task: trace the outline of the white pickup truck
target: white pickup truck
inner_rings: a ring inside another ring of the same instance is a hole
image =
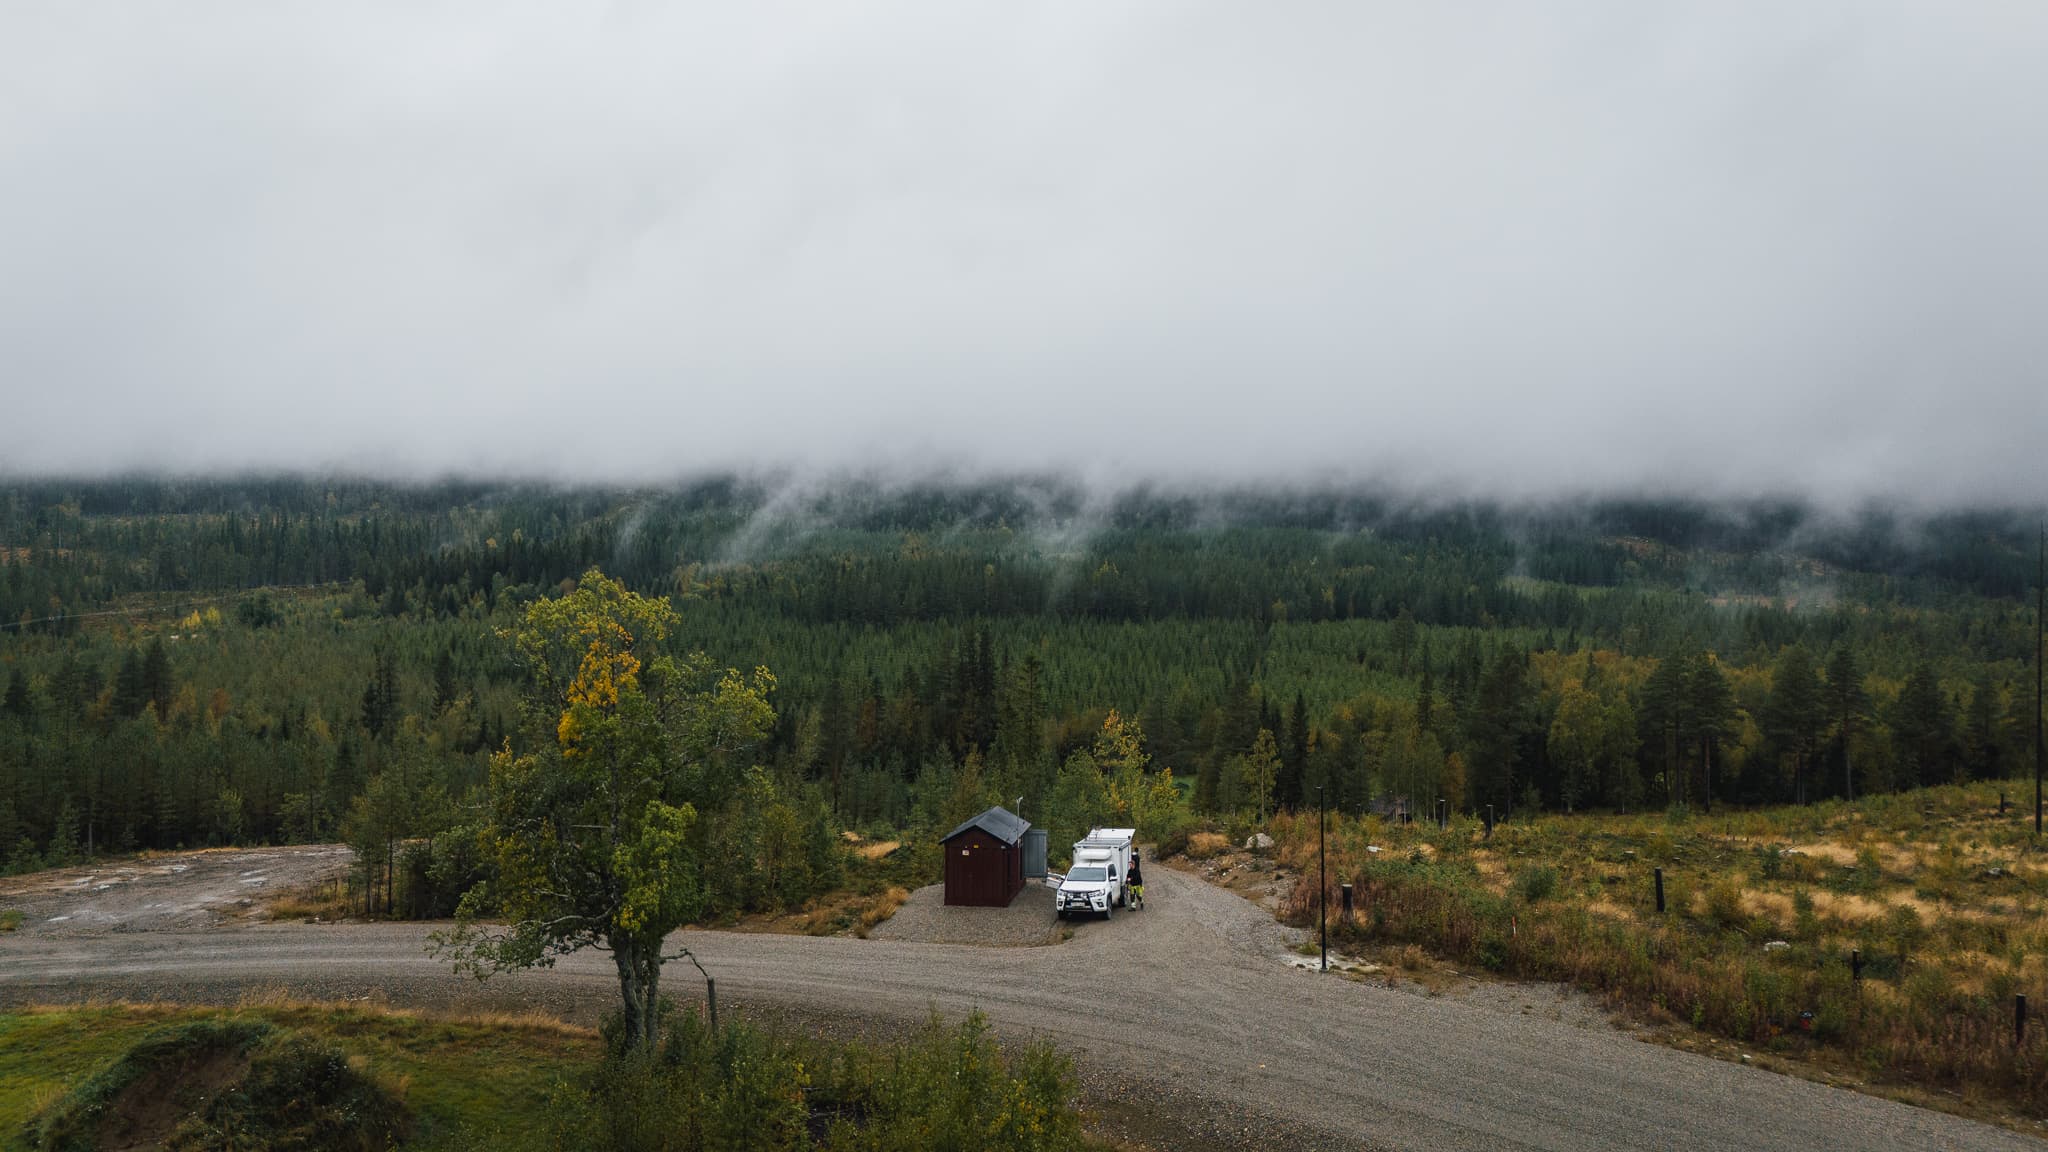
[[[1075,843],[1071,865],[1062,879],[1055,897],[1056,916],[1063,919],[1073,913],[1099,914],[1109,919],[1115,908],[1126,903],[1126,886],[1135,835],[1135,829],[1097,828]]]

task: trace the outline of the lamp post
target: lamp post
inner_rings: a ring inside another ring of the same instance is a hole
[[[1328,966],[1327,951],[1327,891],[1325,855],[1325,820],[1324,787],[1318,785],[1318,842],[1319,864],[1319,927],[1321,942],[1321,971],[1327,971]]]

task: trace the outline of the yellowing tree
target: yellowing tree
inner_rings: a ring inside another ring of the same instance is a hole
[[[495,881],[464,896],[457,929],[436,937],[437,947],[479,980],[497,972],[549,965],[560,955],[591,946],[610,952],[617,968],[628,1048],[652,1044],[658,1029],[658,991],[665,936],[701,913],[703,894],[692,833],[698,814],[687,793],[711,758],[741,752],[764,737],[774,718],[766,698],[774,679],[762,668],[749,680],[730,670],[710,689],[694,690],[712,671],[701,655],[679,666],[660,651],[676,617],[666,600],[642,598],[593,568],[570,593],[531,604],[513,640],[530,675],[529,714],[554,738],[532,754],[498,753],[491,765],[491,810],[480,840],[498,868]],[[499,928],[480,925],[478,915],[493,905],[506,922]]]

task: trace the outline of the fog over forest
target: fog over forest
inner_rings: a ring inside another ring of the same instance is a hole
[[[2048,6],[1838,2],[1796,4],[1322,5],[701,5],[141,8],[19,7],[0,17],[0,386],[6,473],[309,468],[420,477],[456,473],[645,482],[738,467],[812,477],[1069,471],[1102,485],[1333,481],[1521,499],[1611,491],[2037,505],[2048,490],[2048,327],[2039,322],[2048,245],[2048,153],[2028,145],[2048,96]]]

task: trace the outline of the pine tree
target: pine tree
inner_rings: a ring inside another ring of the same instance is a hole
[[[1707,811],[1711,811],[1714,791],[1713,766],[1718,745],[1731,731],[1736,711],[1732,690],[1717,661],[1710,654],[1702,653],[1688,662],[1686,684],[1696,726],[1694,737],[1698,746],[1703,804]]]
[[[1842,752],[1845,798],[1853,800],[1855,796],[1855,777],[1852,746],[1855,728],[1869,713],[1869,699],[1852,651],[1845,645],[1838,646],[1830,656],[1827,667],[1827,683],[1825,695],[1828,704],[1829,718]]]
[[[1827,706],[1817,669],[1811,656],[1803,646],[1795,645],[1786,649],[1774,670],[1772,688],[1760,718],[1762,731],[1775,750],[1792,761],[1794,799],[1801,803],[1807,802],[1805,767],[1827,718]]]

